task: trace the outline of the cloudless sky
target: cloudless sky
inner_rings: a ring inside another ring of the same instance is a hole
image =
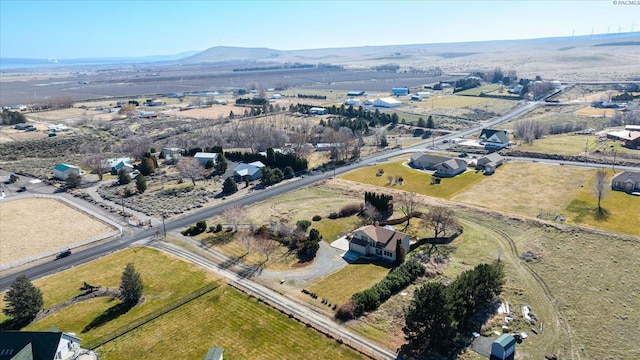
[[[63,59],[101,57],[129,57],[176,54],[187,51],[200,51],[214,46],[265,47],[282,50],[383,45],[438,43],[567,36],[614,33],[640,30],[640,5],[623,5],[632,2],[623,0],[557,1],[333,1],[172,1],[76,0],[70,1],[0,0],[0,57],[42,58]]]

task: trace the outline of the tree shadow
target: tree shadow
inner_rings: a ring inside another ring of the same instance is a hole
[[[599,221],[607,221],[610,216],[610,215],[609,211],[604,208],[600,207],[595,211],[594,218]]]
[[[103,313],[97,317],[92,320],[82,331],[82,333],[85,333],[104,325],[110,321],[115,319],[124,314],[130,310],[129,306],[123,303],[118,303],[108,309]]]
[[[18,321],[12,318],[8,318],[1,322],[0,323],[0,331],[7,330],[20,330],[27,325],[31,322],[26,320],[24,321]]]

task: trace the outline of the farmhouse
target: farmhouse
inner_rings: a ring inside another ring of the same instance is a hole
[[[117,175],[120,169],[123,168],[125,172],[129,173],[133,171],[133,166],[130,158],[126,157],[124,158],[116,158],[108,159],[104,162],[103,167],[108,169],[112,175]]]
[[[10,360],[14,359],[27,360],[32,360],[41,359],[45,360],[68,359],[76,359],[82,354],[87,354],[86,359],[97,359],[97,356],[93,352],[80,348],[80,343],[81,339],[70,333],[63,333],[53,327],[48,331],[41,332],[33,331],[0,331],[0,360]]]
[[[630,193],[635,192],[640,192],[640,172],[625,171],[616,175],[612,178],[611,185],[612,190],[623,191]]]
[[[309,113],[313,115],[324,115],[329,113],[329,110],[325,108],[319,107],[313,107],[309,109]]]
[[[266,166],[260,161],[256,161],[251,163],[242,163],[236,166],[233,171],[234,173],[234,179],[237,181],[244,181],[248,180],[250,181],[258,179],[262,177],[262,168]]]
[[[184,151],[184,149],[178,148],[162,148],[161,153],[161,157],[166,160],[172,160],[179,159],[182,154]]]
[[[80,176],[80,171],[78,167],[71,165],[63,163],[62,163],[55,165],[53,169],[53,174],[56,179],[63,180],[67,180],[68,178],[71,174],[75,174],[76,176]]]
[[[479,143],[487,148],[501,149],[509,145],[509,137],[507,131],[503,130],[487,129],[483,129],[480,135],[480,139]]]
[[[394,96],[405,96],[409,94],[409,89],[407,88],[392,88],[391,93]]]
[[[484,170],[485,174],[489,175],[493,173],[497,167],[499,167],[504,161],[504,159],[499,153],[495,152],[484,156],[479,159],[476,164],[476,170]]]
[[[514,337],[510,334],[503,334],[491,344],[491,352],[490,359],[497,359],[504,360],[508,359],[512,360],[515,356],[515,347],[516,341]]]
[[[452,177],[464,172],[467,168],[467,164],[464,160],[457,158],[451,158],[435,166],[436,171],[434,174],[435,176],[444,177]]]
[[[348,236],[349,244],[349,250],[364,256],[374,256],[391,262],[395,261],[397,256],[396,249],[399,241],[406,255],[409,251],[410,247],[410,235],[396,231],[390,228],[384,227],[375,224],[361,227],[355,230]]]
[[[418,169],[429,170],[435,170],[436,166],[437,165],[450,159],[452,159],[448,157],[438,156],[429,155],[419,152],[412,155],[409,160],[409,165],[413,167]]]
[[[378,107],[384,107],[388,108],[395,107],[402,105],[402,102],[399,101],[389,97],[388,98],[384,98],[376,99],[373,101],[373,106]]]
[[[198,161],[201,165],[205,166],[209,160],[211,160],[215,166],[217,161],[217,157],[220,155],[217,153],[197,152],[194,156],[194,158],[198,160]]]

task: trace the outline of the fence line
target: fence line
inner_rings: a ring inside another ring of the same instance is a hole
[[[149,313],[102,336],[95,339],[86,346],[91,350],[93,350],[128,333],[165,314],[178,308],[183,305],[200,297],[220,287],[220,281],[216,281],[185,295],[184,296],[164,305],[161,307]]]

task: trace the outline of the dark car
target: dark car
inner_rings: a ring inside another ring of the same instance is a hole
[[[55,260],[58,260],[67,257],[71,255],[71,250],[68,249],[60,253],[56,256]]]
[[[22,192],[26,191],[26,187],[25,186],[21,186],[17,191],[18,192]]]

